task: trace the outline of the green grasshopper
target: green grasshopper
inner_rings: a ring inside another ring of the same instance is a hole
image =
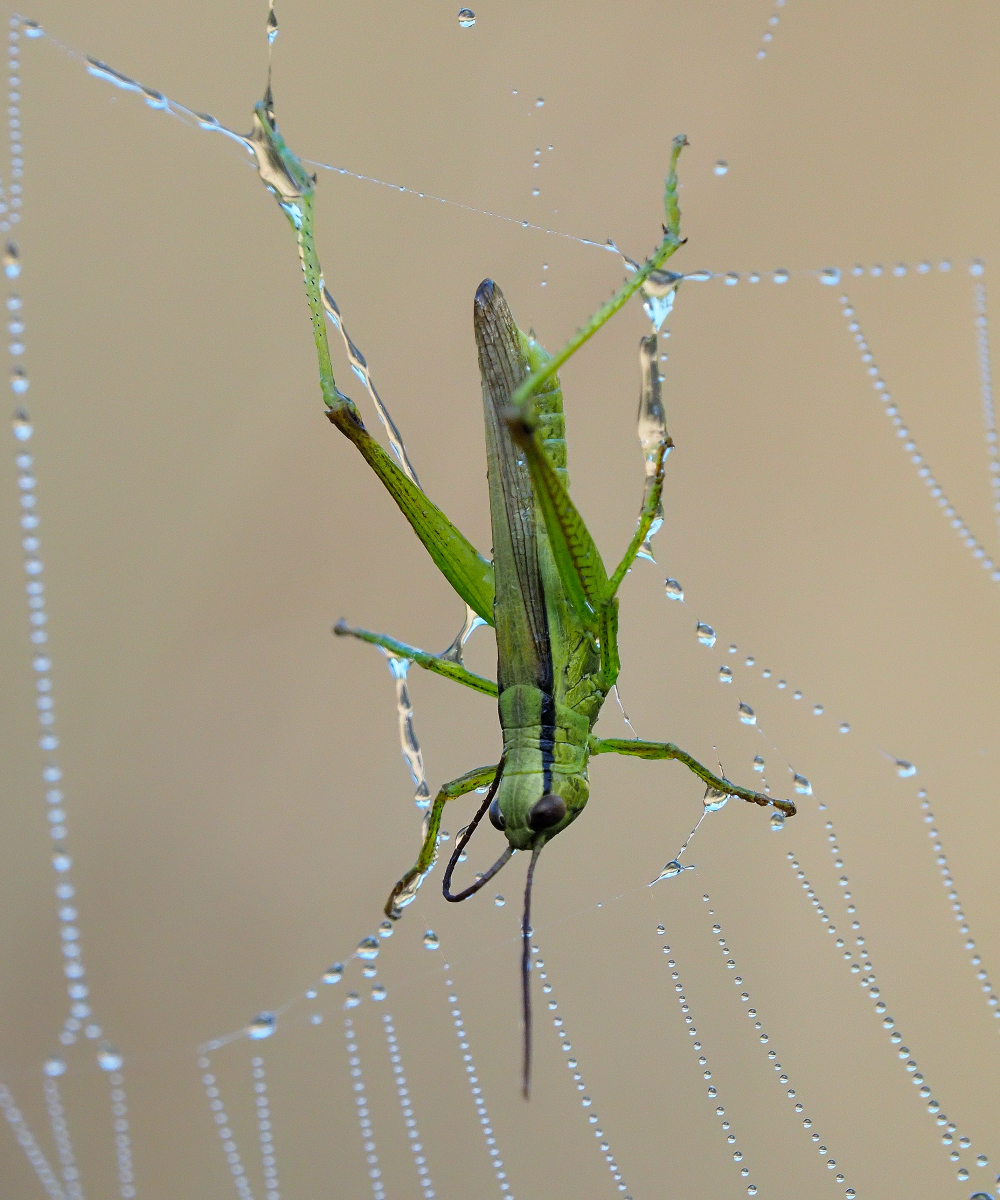
[[[681,244],[676,162],[687,138],[674,138],[665,190],[666,221],[660,245],[628,281],[553,358],[518,329],[499,287],[486,279],[475,292],[474,319],[484,401],[493,559],[485,559],[421,490],[411,470],[402,470],[366,430],[353,402],[339,391],[333,378],[325,313],[340,315],[325,286],[313,239],[314,179],[284,142],[275,121],[270,87],[254,111],[254,128],[248,139],[265,185],[274,194],[296,233],[319,362],[320,385],[329,420],[358,448],[412,526],[437,567],[473,613],[495,628],[498,658],[497,683],[466,670],[457,653],[432,654],[389,637],[337,623],[336,634],[353,636],[497,700],[504,745],[499,763],[474,769],[441,787],[428,814],[418,860],[393,888],[384,911],[397,920],[435,862],[445,803],[479,789],[488,789],[477,813],[456,844],[442,882],[447,900],[460,902],[480,889],[519,851],[530,852],[522,917],[523,1092],[529,1096],[531,1063],[530,908],[533,875],[541,849],[579,817],[589,797],[588,764],[591,755],[609,753],[679,761],[701,779],[714,797],[735,796],[794,816],[796,805],[732,784],[671,743],[597,737],[591,732],[619,673],[617,592],[632,564],[661,523],[664,462],[672,444],[663,420],[656,333],[641,340],[642,417],[647,480],[637,528],[618,566],[610,576],[567,487],[565,428],[557,370],[639,290],[665,315],[681,278],[663,267]],[[470,886],[454,894],[450,886],[456,864],[485,813],[509,843],[497,861]]]

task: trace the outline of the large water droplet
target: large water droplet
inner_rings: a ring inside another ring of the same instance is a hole
[[[362,939],[359,943],[356,952],[356,956],[361,959],[370,960],[376,958],[379,952],[379,946],[378,939],[373,936],[369,936]]]
[[[255,1040],[261,1040],[269,1037],[275,1032],[277,1025],[277,1019],[274,1013],[265,1011],[260,1013],[247,1025],[246,1032],[248,1037]]]
[[[668,599],[683,601],[684,597],[684,593],[682,585],[676,580],[669,578],[665,579],[665,594]]]
[[[672,878],[684,871],[694,869],[695,864],[689,864],[683,865],[675,859],[667,863],[661,872],[659,876],[647,886],[651,886],[660,880]]]
[[[812,795],[812,788],[808,779],[797,773],[793,772],[794,777],[793,782],[795,791],[801,794]]]
[[[657,270],[651,272],[642,285],[643,307],[654,328],[658,332],[672,309],[676,296],[676,286],[681,277],[669,271]]]
[[[751,726],[756,724],[756,715],[751,706],[741,701],[739,706],[740,722]]]
[[[15,242],[7,242],[2,259],[5,274],[8,279],[13,279],[19,276],[21,271],[21,267],[18,248]]]
[[[433,930],[427,930],[424,935],[423,939],[423,943],[426,949],[431,950],[438,950],[440,943],[439,938]]]
[[[123,1057],[119,1051],[109,1043],[105,1043],[100,1047],[97,1057],[98,1064],[101,1069],[108,1072],[114,1072],[119,1070],[123,1064]]]
[[[722,666],[719,670],[719,681],[728,684],[732,682],[732,672],[730,668],[726,666]]]
[[[330,985],[338,983],[342,978],[344,970],[344,965],[338,962],[331,965],[324,973],[322,977],[324,983]]]
[[[476,18],[474,11],[467,8],[461,8],[458,13],[458,20],[461,28],[469,28],[474,26]]]
[[[700,621],[696,627],[696,634],[698,641],[707,646],[712,647],[716,641],[716,635],[714,629],[709,625]]]
[[[32,436],[33,428],[28,412],[22,408],[18,408],[14,413],[12,420],[12,427],[14,435],[19,441],[26,441]]]
[[[703,801],[704,810],[707,812],[714,812],[719,810],[725,806],[730,797],[729,793],[711,786],[707,786]]]
[[[770,822],[770,827],[772,831],[777,832],[781,831],[784,827],[785,823],[785,815],[779,811],[772,814]]]
[[[58,1057],[54,1056],[47,1059],[43,1065],[44,1075],[54,1078],[63,1075],[67,1069],[67,1065],[65,1061]]]

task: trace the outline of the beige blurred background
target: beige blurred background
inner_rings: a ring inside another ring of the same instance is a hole
[[[997,15],[988,2],[535,4],[476,0],[476,26],[460,29],[455,2],[424,4],[279,4],[273,76],[280,127],[302,156],[644,254],[656,243],[670,136],[684,131],[682,268],[741,272],[740,284],[687,283],[672,318],[665,391],[674,442],[656,567],[640,563],[622,590],[622,696],[641,736],[673,739],[747,784],[756,752],[786,795],[791,764],[815,789],[779,836],[761,811],[733,803],[705,823],[684,858],[699,869],[646,889],[698,818],[701,788],[676,765],[596,760],[588,814],[540,860],[534,924],[589,1093],[633,1197],[796,1197],[842,1197],[825,1160],[833,1156],[860,1197],[963,1198],[997,1179],[1000,1041],[945,898],[915,793],[925,786],[984,964],[1000,972],[996,916],[998,590],[936,510],[881,411],[839,310],[847,293],[910,430],[955,504],[991,554],[998,548],[984,443],[969,260],[997,261]],[[263,1197],[248,1059],[265,1054],[283,1198],[370,1195],[343,1045],[343,993],[385,984],[389,1000],[354,1010],[388,1196],[420,1195],[389,1073],[380,1016],[392,1011],[437,1197],[497,1195],[451,1026],[441,963],[449,962],[513,1197],[614,1196],[539,995],[535,1097],[520,1100],[517,932],[523,861],[463,907],[444,904],[435,872],[364,980],[357,963],[312,1003],[302,993],[378,925],[386,892],[415,853],[420,823],[398,744],[392,682],[377,651],[330,637],[338,616],[441,650],[456,632],[462,609],[360,458],[323,418],[296,253],[287,224],[233,142],[193,130],[92,78],[46,40],[24,45],[25,216],[20,229],[32,414],[59,745],[92,1003],[106,1035],[123,1051],[139,1196],[199,1200],[236,1195],[195,1066],[196,1046],[296,997],[269,1042],[232,1044],[212,1058],[256,1196]],[[499,281],[520,321],[554,349],[623,278],[610,253],[351,178],[320,174],[317,239],[327,278],[431,495],[484,551],[490,543],[471,297],[484,275]],[[0,879],[0,1073],[53,1162],[40,1076],[66,1015],[37,741],[12,438],[0,458],[3,722]],[[262,4],[38,2],[30,13],[56,36],[223,123],[245,130],[267,70]],[[574,495],[609,560],[626,544],[642,491],[635,425],[638,338],[648,326],[636,303],[564,371]],[[838,927],[847,930],[823,822],[833,818],[882,995],[943,1109],[992,1161],[964,1183],[856,980],[829,943],[784,856],[794,850]],[[411,687],[431,787],[497,755],[498,729],[491,702],[423,675]],[[61,1082],[87,1197],[117,1195],[107,1085],[82,1037]],[[758,1043],[709,924],[718,919],[774,1049],[830,1154],[817,1154]],[[685,1031],[661,946],[669,943],[750,1178],[740,1179]],[[0,1194],[7,1200],[43,1195],[10,1130],[0,1128]],[[830,289],[808,274],[750,285],[745,274],[858,263],[888,268]],[[473,842],[468,871],[494,858],[499,838],[488,829]],[[338,382],[376,423],[337,346]],[[472,665],[492,670],[489,631],[469,644]],[[881,751],[916,762],[921,774],[901,782]],[[736,719],[743,698],[777,749]],[[699,618],[719,631],[712,651],[694,640]],[[781,14],[766,59],[755,57],[772,13]],[[665,575],[684,584],[684,605],[664,599]],[[623,730],[610,703],[600,730]]]

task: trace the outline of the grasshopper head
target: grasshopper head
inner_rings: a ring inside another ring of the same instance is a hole
[[[586,803],[589,787],[579,776],[557,775],[552,780],[549,791],[545,790],[543,773],[533,772],[522,774],[505,774],[489,809],[490,822],[505,834],[511,847],[523,851],[539,848],[574,821]]]

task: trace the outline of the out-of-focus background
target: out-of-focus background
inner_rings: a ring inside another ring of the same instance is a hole
[[[417,851],[420,817],[399,749],[393,683],[377,650],[330,636],[339,616],[439,651],[458,629],[462,609],[355,450],[324,420],[294,238],[240,150],[94,78],[47,39],[22,40],[23,219],[18,227],[26,354],[33,436],[0,454],[3,720],[0,914],[0,1078],[58,1174],[41,1067],[53,1054],[79,1176],[54,1185],[72,1196],[235,1197],[231,1166],[243,1165],[254,1197],[367,1196],[374,1168],[391,1199],[421,1195],[387,1054],[382,1017],[390,1011],[436,1196],[618,1196],[603,1155],[613,1155],[628,1196],[710,1197],[935,1197],[990,1193],[998,1174],[999,1026],[977,973],[1000,962],[996,905],[998,585],[952,528],[909,459],[920,453],[988,557],[999,556],[983,418],[975,304],[997,258],[997,11],[988,2],[536,4],[474,0],[475,25],[461,27],[455,3],[279,4],[273,82],[280,128],[300,155],[411,190],[320,171],[316,223],[326,279],[398,423],[427,492],[485,552],[489,529],[471,297],[485,275],[500,282],[520,322],[554,350],[624,278],[620,256],[518,222],[615,244],[637,259],[657,244],[670,137],[689,135],[681,164],[684,247],[671,265],[739,275],[683,285],[671,320],[664,390],[673,441],[656,566],[640,562],[622,588],[622,698],[640,736],[671,739],[748,785],[759,754],[774,792],[793,796],[791,767],[812,782],[795,819],[773,834],[766,813],[734,801],[707,819],[682,859],[698,868],[647,889],[701,812],[701,787],[677,765],[597,759],[587,814],[540,859],[533,916],[557,1011],[536,990],[536,1077],[530,1105],[519,1096],[518,926],[523,860],[464,906],[445,905],[434,872],[364,978],[353,948],[377,929],[386,892]],[[39,2],[30,13],[55,37],[234,129],[246,130],[268,68],[262,4]],[[643,483],[635,429],[638,339],[649,325],[636,301],[563,371],[574,496],[609,561],[633,531]],[[494,704],[413,669],[410,692],[431,788],[498,754]],[[57,751],[39,750],[17,475],[36,477]],[[42,769],[59,762],[77,917],[58,919]],[[268,1041],[236,1040],[210,1055],[229,1125],[209,1108],[196,1047],[294,999]],[[342,1006],[348,990],[379,1159],[366,1163],[345,1046]],[[0,1191],[10,1200],[45,1194],[12,1129],[0,1128]],[[460,1008],[508,1188],[494,1178],[453,1026]],[[71,1017],[59,941],[63,925],[79,929],[92,1014]],[[264,1183],[250,1058],[264,1057],[277,1186]],[[96,1054],[105,1040],[121,1052],[128,1114],[114,1113]],[[861,971],[853,975],[787,859],[791,851]],[[563,1018],[592,1105],[584,1108],[549,1020]],[[904,1067],[911,1058],[954,1131],[951,1144]],[[472,843],[467,872],[493,861],[501,839],[488,827]],[[917,450],[883,413],[869,366],[884,380]],[[120,1180],[113,1120],[128,1121],[132,1166]],[[337,381],[377,423],[335,342]],[[876,986],[909,1055],[890,1042],[867,986]],[[712,1079],[692,1047],[674,986],[682,987]],[[492,671],[492,634],[472,638],[467,660]],[[873,360],[862,362],[840,298],[848,295]],[[334,960],[349,961],[340,984],[316,982]],[[599,732],[627,734],[611,701]],[[452,834],[470,818],[471,799],[444,819]],[[712,649],[695,640],[697,620],[717,630]],[[665,598],[666,576],[683,584],[684,602]],[[740,700],[756,709],[757,728],[739,723]],[[893,757],[920,770],[900,780]]]

